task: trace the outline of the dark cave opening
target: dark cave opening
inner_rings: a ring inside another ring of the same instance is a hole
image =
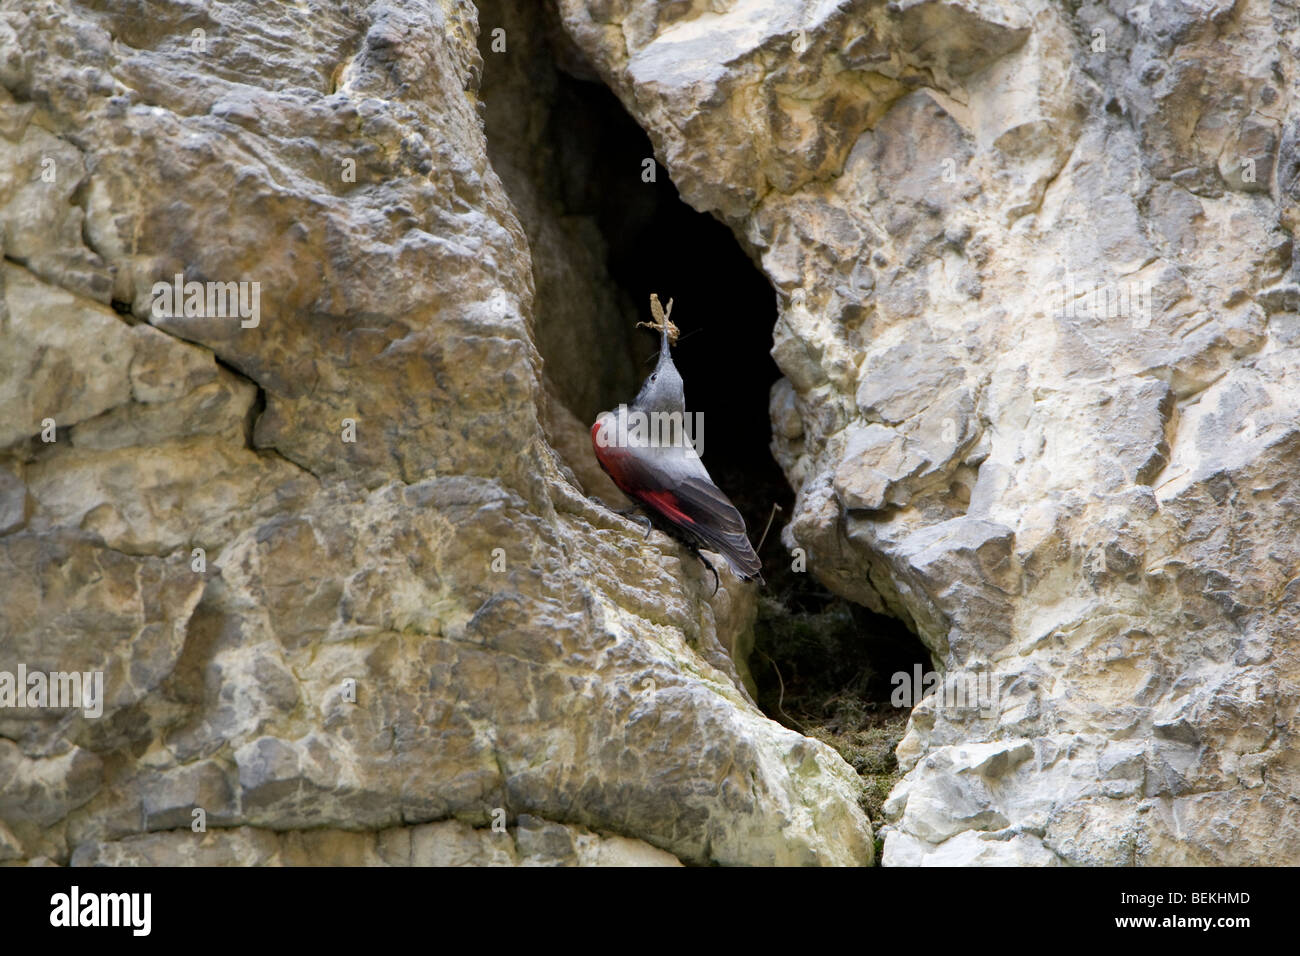
[[[540,149],[549,152],[547,192],[565,216],[590,217],[603,241],[607,272],[622,292],[628,314],[619,322],[638,361],[637,382],[652,369],[657,342],[653,333],[634,324],[649,319],[648,295],[674,300],[672,318],[682,331],[673,356],[685,383],[688,410],[705,415],[704,461],[713,478],[740,510],[763,562],[767,585],[762,589],[750,668],[757,687],[757,701],[767,716],[835,746],[864,778],[864,807],[878,825],[880,806],[897,776],[895,749],[909,710],[890,705],[891,674],[931,668],[929,652],[903,624],[832,594],[810,573],[793,571],[779,531],[792,512],[795,495],[770,450],[769,392],[781,374],[770,353],[777,312],[776,292],[724,223],[684,203],[666,170],[655,162],[653,182],[642,175],[654,153],[649,138],[606,85],[556,69],[554,55],[547,51],[546,75],[528,92],[550,100]],[[603,406],[610,409],[633,394],[602,394]],[[758,546],[774,506],[779,507],[762,547]],[[485,87],[492,62],[485,52]]]
[[[758,469],[760,485],[783,479],[770,454],[754,455],[769,442],[768,392],[780,373],[769,352],[776,311],[773,288],[748,258],[726,226],[708,214],[696,212],[681,199],[666,170],[655,162],[652,181],[646,182],[645,163],[655,158],[649,139],[607,87],[560,74],[549,136],[557,144],[561,170],[601,170],[600,179],[577,175],[566,176],[559,185],[565,210],[593,217],[606,244],[609,275],[629,296],[641,319],[649,319],[647,303],[652,291],[664,302],[674,299],[673,319],[683,333],[672,354],[686,384],[688,408],[705,414],[705,456],[710,469]],[[638,378],[653,368],[655,339],[651,331],[628,331],[645,340],[645,356]]]
[[[644,182],[642,164],[654,157],[650,140],[607,87],[559,73],[556,104],[548,133],[557,150],[560,170],[601,172],[599,176],[567,175],[560,184],[565,210],[594,218],[606,244],[608,273],[634,303],[637,319],[649,319],[647,303],[651,291],[674,301],[672,316],[682,334],[672,353],[685,382],[688,410],[703,413],[705,424],[703,456],[709,472],[740,509],[756,546],[775,503],[782,508],[761,550],[767,566],[786,560],[779,541],[780,514],[789,515],[794,496],[770,450],[769,391],[781,375],[769,351],[777,312],[774,290],[723,223],[690,207],[680,197],[666,170],[655,162],[653,182]],[[639,338],[640,380],[652,368],[657,344],[650,330],[636,330],[629,320],[626,334]],[[607,408],[633,396],[613,395]]]
[[[688,409],[705,413],[705,466],[741,510],[756,546],[775,504],[781,508],[761,550],[770,587],[792,616],[821,621],[825,638],[798,647],[759,647],[780,665],[784,657],[794,673],[783,675],[788,694],[821,681],[853,690],[867,701],[889,701],[889,675],[918,663],[929,669],[929,654],[901,622],[833,596],[809,574],[794,572],[779,539],[780,523],[792,510],[794,494],[770,450],[769,392],[781,374],[769,351],[777,315],[775,291],[726,226],[708,213],[697,212],[681,199],[666,170],[656,164],[654,182],[642,181],[643,161],[654,156],[650,140],[607,87],[559,73],[556,103],[548,135],[557,148],[562,170],[604,170],[602,177],[569,176],[560,183],[567,211],[594,217],[608,248],[608,272],[643,312],[651,291],[675,300],[673,318],[683,331],[673,356],[686,384]],[[647,372],[653,362],[653,334],[643,330],[628,333],[645,337]],[[780,685],[775,673],[763,677],[755,667],[761,698],[768,683]]]

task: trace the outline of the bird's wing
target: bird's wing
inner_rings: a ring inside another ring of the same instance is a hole
[[[654,457],[622,449],[616,464],[610,463],[617,471],[616,480],[625,491],[647,505],[698,545],[723,555],[739,577],[750,579],[761,576],[761,563],[748,539],[743,519],[730,500],[713,482],[694,450],[688,447],[663,451]]]

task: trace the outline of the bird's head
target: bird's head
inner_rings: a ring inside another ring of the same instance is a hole
[[[685,412],[684,383],[671,358],[667,327],[661,329],[661,344],[658,362],[655,369],[643,384],[634,401],[633,408],[649,413],[658,412]]]

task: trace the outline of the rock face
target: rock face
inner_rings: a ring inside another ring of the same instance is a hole
[[[547,431],[572,433],[580,418],[546,412],[549,394],[577,405],[590,400],[576,366],[546,382],[537,287],[564,288],[566,269],[606,291],[572,225],[556,222],[539,186],[515,205],[489,160],[482,119],[476,10],[464,0],[192,6],[0,0],[0,592],[0,671],[102,673],[102,715],[76,708],[0,709],[0,859],[65,862],[870,863],[874,850],[852,770],[830,749],[765,719],[751,703],[727,653],[753,620],[753,594],[732,580],[713,598],[710,577],[676,546],[590,502]],[[548,320],[547,335],[608,319],[597,309]],[[167,309],[159,288],[175,279],[204,286]],[[527,189],[528,169],[512,167],[510,182]]]
[[[898,756],[908,773],[889,801],[885,864],[1291,863],[1300,853],[1297,623],[1300,618],[1300,273],[1293,238],[1300,216],[1300,9],[1285,1],[1072,3],[941,0],[866,2],[559,0],[566,30],[647,131],[687,202],[724,218],[774,284],[781,304],[773,351],[785,376],[771,394],[775,452],[799,494],[785,544],[804,549],[812,571],[837,593],[905,619],[932,651],[946,688],[988,687],[980,708],[947,693],[930,696],[915,711]]]
[[[199,840],[182,831],[153,832],[108,843],[82,843],[72,858],[73,865],[204,865],[312,866],[326,862],[340,866],[679,866],[677,858],[642,842],[618,836],[600,836],[582,828],[543,821],[526,815],[504,833],[478,829],[456,820],[366,832],[320,829],[287,832],[243,827],[212,833]]]
[[[744,645],[754,594],[730,580],[713,598],[710,577],[666,537],[649,538],[585,496],[604,490],[582,447],[591,405],[636,381],[633,351],[614,350],[597,370],[579,351],[627,322],[627,304],[601,269],[600,238],[555,201],[555,157],[529,148],[546,119],[548,21],[533,4],[427,0],[211,6],[0,0],[0,673],[101,674],[103,695],[90,707],[0,708],[0,861],[79,863],[870,863],[874,853],[852,770],[827,747],[773,724],[755,709],[727,649]],[[887,804],[886,864],[1276,863],[1298,857],[1300,602],[1300,272],[1292,238],[1300,220],[1300,10],[1284,0],[1069,3],[1021,1],[556,0],[567,39],[645,128],[685,199],[727,222],[778,291],[772,445],[799,497],[783,539],[834,592],[907,621],[931,650],[944,684],[916,707],[898,757],[908,773]],[[477,35],[500,28],[503,48],[484,60]],[[180,276],[181,294],[168,309],[159,288]]]

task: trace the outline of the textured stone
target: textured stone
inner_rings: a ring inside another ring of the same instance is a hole
[[[640,841],[525,816],[515,826],[498,832],[474,827],[456,820],[362,833],[337,830],[276,831],[246,827],[200,833],[177,831],[151,833],[113,842],[82,844],[72,859],[73,865],[344,866],[679,866],[675,857]]]
[[[1296,534],[1300,340],[1295,319],[1299,19],[1290,5],[1251,0],[1234,3],[863,2],[617,3],[559,0],[565,29],[641,124],[688,203],[726,219],[777,289],[780,307],[772,351],[785,377],[772,391],[773,449],[799,495],[783,539],[834,592],[904,619],[930,648],[949,685],[984,675],[996,690],[993,708],[956,708],[930,697],[916,708],[898,754],[907,775],[887,804],[886,864],[1289,863],[1300,851],[1294,809],[1299,663],[1294,649],[1300,557]],[[975,767],[960,755],[1014,743],[1015,750]]]
[[[133,351],[131,331],[108,309],[42,281],[23,268],[5,260],[1,276],[8,320],[0,330],[0,405],[5,413],[0,422],[0,445],[7,446],[42,431],[48,418],[59,429],[94,417],[131,399],[130,367]]]
[[[0,713],[0,859],[66,863],[868,863],[873,851],[853,772],[830,749],[762,718],[744,689],[753,594],[726,576],[719,594],[689,556],[587,498],[612,494],[582,447],[592,402],[635,381],[635,356],[613,351],[597,373],[581,351],[628,321],[591,221],[567,215],[554,177],[560,158],[535,148],[554,86],[545,15],[526,3],[484,5],[509,45],[495,65],[476,50],[482,20],[468,2],[222,4],[220,10],[0,0],[0,588],[0,667],[103,670],[106,714]],[[772,448],[799,496],[782,538],[834,592],[905,620],[946,672],[942,690],[916,706],[897,755],[907,775],[887,801],[884,862],[897,865],[1260,864],[1294,860],[1300,558],[1293,529],[1300,504],[1300,273],[1297,266],[1300,17],[1281,2],[1115,4],[972,0],[557,3],[567,64],[603,78],[645,130],[686,201],[725,220],[778,292]],[[152,287],[178,274],[198,282],[259,282],[260,318],[153,314]],[[977,678],[994,690],[988,706],[953,706],[947,692]],[[207,813],[208,833],[188,829],[195,808]]]
[[[80,748],[73,748],[56,757],[33,758],[25,756],[11,740],[0,740],[0,780],[0,813],[8,824],[20,828],[24,825],[50,826],[87,801],[98,791],[101,780],[102,762],[92,753]]]
[[[0,712],[0,856],[61,863],[869,864],[874,851],[854,772],[828,747],[767,720],[746,694],[743,659],[755,608],[752,590],[725,575],[722,588],[678,545],[616,516],[585,495],[601,492],[580,412],[593,395],[577,345],[626,321],[590,223],[567,220],[534,155],[536,102],[513,114],[484,109],[482,97],[522,96],[540,48],[528,44],[531,9],[508,7],[511,53],[486,83],[469,2],[231,3],[212,9],[0,0],[0,239],[4,247],[0,362],[0,665],[104,671],[105,714]],[[154,285],[184,281],[257,284],[258,317],[155,311]],[[610,358],[608,386],[636,383],[632,355]],[[190,830],[196,808],[204,811],[207,833]]]

